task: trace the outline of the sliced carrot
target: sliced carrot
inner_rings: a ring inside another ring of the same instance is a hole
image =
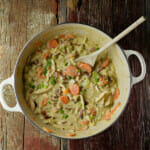
[[[109,62],[110,62],[108,58],[102,63],[100,68],[103,69],[107,66],[108,66]]]
[[[86,131],[88,129],[84,128],[80,128],[80,129],[77,130],[79,131]]]
[[[78,55],[75,54],[73,55],[67,56],[70,58],[72,58]]]
[[[53,132],[49,129],[45,127],[43,127],[43,131],[44,130],[49,133],[51,133]]]
[[[83,69],[88,72],[90,72],[88,73],[92,72],[92,68],[89,64],[83,63],[78,63],[78,66],[82,69]]]
[[[70,90],[68,89],[66,89],[62,92],[65,94],[69,94],[70,92]]]
[[[65,96],[61,96],[60,99],[64,104],[68,104],[69,102],[69,98],[68,97],[64,95]]]
[[[48,97],[44,98],[42,102],[42,106],[44,106],[48,104],[48,98],[46,98]]]
[[[81,124],[86,125],[90,124],[89,123],[89,121],[87,120],[83,121],[81,121]]]
[[[102,120],[107,120],[111,119],[111,112],[110,110],[107,114],[102,117]]]
[[[65,39],[74,39],[74,35],[70,34],[66,34],[65,37]]]
[[[74,95],[78,95],[80,91],[80,87],[76,84],[73,84],[70,89],[72,94]]]
[[[107,84],[108,82],[104,77],[100,77],[99,81],[103,83],[102,84],[103,86]]]
[[[94,108],[89,108],[90,113],[93,113],[91,114],[95,116],[96,114],[96,110],[92,109]]]
[[[114,108],[111,112],[113,114],[121,104],[120,101]]]
[[[110,111],[105,115],[104,116],[102,119],[102,120],[106,120],[111,119],[111,116],[117,109],[121,104],[120,101],[114,108],[112,111]]]
[[[50,48],[55,48],[59,45],[58,44],[57,40],[53,39],[49,41],[48,40],[47,47]]]
[[[113,98],[114,100],[118,99],[118,98],[120,94],[120,92],[119,88],[117,88]]]
[[[76,133],[69,133],[68,136],[71,137],[76,135]]]
[[[72,65],[68,66],[65,72],[65,74],[69,76],[74,77],[78,75],[78,71],[76,67],[74,66],[70,66]]]
[[[50,54],[51,53],[47,51],[43,56],[45,59],[48,59]]]
[[[61,35],[59,35],[58,39],[64,38],[66,36],[63,34]]]
[[[37,47],[41,46],[42,42],[40,41],[37,42],[33,44]]]
[[[43,69],[42,68],[38,68],[38,77],[42,79],[45,79],[46,77],[42,75],[43,71]]]

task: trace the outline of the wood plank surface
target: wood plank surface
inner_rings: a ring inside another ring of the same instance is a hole
[[[18,56],[23,46],[33,35],[47,27],[58,23],[71,22],[76,22],[91,25],[103,31],[113,37],[115,36],[139,17],[144,14],[147,18],[147,22],[142,25],[119,42],[119,45],[124,49],[134,49],[140,52],[145,58],[147,66],[147,73],[145,79],[140,83],[134,86],[133,86],[128,104],[124,112],[115,124],[104,132],[91,138],[80,140],[66,140],[48,136],[44,133],[41,132],[30,123],[22,114],[7,112],[0,106],[0,150],[59,150],[57,149],[66,150],[150,150],[150,66],[150,44],[149,40],[150,34],[150,0],[123,0],[55,0],[0,0],[0,77],[0,81],[4,80],[12,74]],[[129,60],[132,72],[135,76],[140,73],[140,65],[135,57],[131,57]],[[15,98],[12,92],[6,102],[15,104]],[[7,94],[8,92],[3,91]]]

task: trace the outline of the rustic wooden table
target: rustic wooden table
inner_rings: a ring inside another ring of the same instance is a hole
[[[142,15],[145,15],[149,19],[150,15],[150,0],[0,0],[0,76],[0,81],[10,76],[13,72],[16,60],[24,44],[36,33],[49,26],[65,22],[77,22],[90,25],[100,29],[113,37]],[[56,150],[60,149],[65,150],[137,150],[146,150],[150,149],[150,66],[150,43],[148,38],[150,38],[150,22],[148,21],[139,27],[119,42],[120,46],[125,49],[134,49],[142,53],[146,61],[147,67],[147,73],[145,79],[140,83],[134,86],[132,90],[129,102],[124,112],[115,124],[103,133],[87,139],[81,140],[66,140],[49,136],[40,131],[36,128],[20,113],[16,113],[6,112],[0,105],[0,150]],[[130,64],[134,75],[140,73],[140,68],[139,63],[135,57],[131,57]],[[10,101],[15,101],[14,96]],[[9,92],[5,93],[9,95]]]

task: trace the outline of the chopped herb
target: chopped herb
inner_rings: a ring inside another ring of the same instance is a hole
[[[67,79],[71,79],[71,77],[67,75],[66,77]]]
[[[45,90],[48,86],[42,83],[41,86],[41,88],[45,88]]]
[[[84,86],[80,86],[80,89],[84,88],[82,87]]]
[[[47,61],[46,67],[50,67],[51,65],[51,61],[50,57]]]
[[[83,92],[86,92],[88,90],[84,89],[83,88]]]
[[[35,89],[35,85],[34,85],[30,83],[29,82],[28,86],[33,89]]]
[[[97,83],[99,80],[99,75],[95,70],[93,73],[95,83]]]
[[[55,85],[56,83],[55,78],[53,77],[51,77],[50,80],[51,85]]]
[[[62,110],[61,108],[59,111],[60,114],[63,114],[64,112],[63,108]]]
[[[96,51],[100,49],[98,46],[96,49]]]
[[[55,100],[55,103],[59,102],[57,101],[59,100]]]
[[[93,120],[94,118],[93,114],[92,116],[91,114],[90,119]]]
[[[34,89],[37,90],[41,89],[41,85],[39,84],[40,85],[36,85],[38,86]]]
[[[79,106],[82,106],[81,102],[80,104],[79,102]]]
[[[83,120],[83,114],[81,117],[81,120]]]
[[[64,119],[68,119],[66,118],[70,117],[66,114],[64,114],[63,117]]]
[[[65,50],[67,48],[64,46],[60,49]]]
[[[47,69],[46,66],[43,72],[43,74],[45,77],[47,73]]]
[[[81,70],[79,69],[76,70],[79,72],[81,72]]]
[[[81,90],[80,93],[81,95],[85,93],[87,90],[85,89]],[[82,88],[83,88],[83,87],[82,86]]]
[[[49,101],[48,102],[49,104],[53,104]]]
[[[65,65],[66,67],[68,64],[68,62],[66,62]]]

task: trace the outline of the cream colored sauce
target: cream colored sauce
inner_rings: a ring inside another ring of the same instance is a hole
[[[43,120],[44,123],[57,128],[64,130],[69,133],[74,133],[70,136],[75,136],[77,131],[95,126],[97,122],[102,121],[106,114],[111,111],[114,104],[114,100],[113,100],[115,92],[118,86],[117,81],[115,70],[110,58],[106,55],[98,58],[96,64],[91,73],[89,73],[84,70],[75,62],[75,58],[85,55],[89,54],[102,46],[94,41],[89,41],[87,37],[85,37],[74,35],[74,39],[68,39],[55,37],[58,43],[57,48],[48,48],[47,43],[42,43],[36,48],[34,53],[28,59],[26,65],[24,69],[24,78],[25,98],[27,103],[34,113]],[[63,75],[66,70],[68,66],[75,66],[78,70],[78,75],[73,78],[66,75]],[[73,84],[77,84],[80,89],[80,93],[73,95],[70,89]],[[69,102],[66,104],[61,101],[60,97],[64,95],[68,97]],[[104,68],[100,70],[99,69],[103,63],[107,59],[109,59],[109,64]],[[70,91],[70,93],[66,94],[63,93],[66,89]],[[44,59],[45,53],[49,53],[48,57]],[[41,73],[38,71],[41,70]],[[102,79],[100,82],[100,78]]]

